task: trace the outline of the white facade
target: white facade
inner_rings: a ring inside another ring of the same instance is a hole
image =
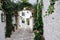
[[[48,16],[45,16],[44,18],[44,14],[45,15],[47,10],[50,3],[49,1],[51,0],[43,0],[44,2],[43,1],[44,5],[43,12],[42,18],[43,16],[44,28],[43,27],[44,31],[44,34],[45,40],[60,40],[60,1],[58,1],[60,0],[56,1],[54,13]]]
[[[0,10],[0,40],[5,40],[5,22],[2,22],[1,19],[1,15],[3,12],[4,11]]]
[[[21,10],[23,11],[19,11],[18,14],[19,15],[18,18],[18,25],[21,29],[21,26],[23,28],[27,28],[28,27],[32,29],[33,29],[33,21],[32,12],[28,10]]]

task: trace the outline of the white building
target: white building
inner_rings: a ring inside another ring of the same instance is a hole
[[[19,14],[18,19],[18,28],[31,28],[33,31],[33,21],[32,12],[28,10],[27,10],[24,8],[23,10],[18,12],[18,16]]]
[[[5,13],[1,10],[0,11],[0,40],[5,40],[5,28],[6,24],[4,20],[3,18],[2,20],[2,16],[4,15],[1,15]],[[3,23],[3,21],[4,21],[4,22]]]

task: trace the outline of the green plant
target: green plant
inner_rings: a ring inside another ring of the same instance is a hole
[[[20,0],[24,3],[25,3],[29,0]]]
[[[12,20],[12,14],[9,12],[7,12],[6,17],[6,28],[5,37],[10,37],[13,29]]]
[[[47,15],[46,13],[45,16],[49,15],[53,13],[55,8],[54,9],[55,2],[58,0],[50,0],[50,4],[48,10],[46,11]]]
[[[37,1],[37,14],[35,14],[35,21],[34,30],[36,30],[38,31],[33,33],[35,33],[35,37],[34,40],[40,40],[43,34],[43,25],[42,16],[42,12],[43,4],[43,0],[41,0],[39,1],[41,2]],[[39,3],[38,4],[38,2],[39,2]]]

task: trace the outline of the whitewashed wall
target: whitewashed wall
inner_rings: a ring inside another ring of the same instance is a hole
[[[5,22],[1,22],[1,15],[2,11],[0,9],[0,40],[5,40]]]
[[[26,27],[25,28],[29,27],[29,28],[33,29],[33,20],[32,13],[28,10],[21,10],[23,11],[19,11],[18,14],[19,15],[18,18],[18,24],[19,26],[17,27],[24,27],[22,28]],[[25,19],[29,18],[29,25],[27,25],[27,20]],[[25,21],[25,23],[22,23],[22,19],[26,20]],[[22,12],[24,12],[25,16],[22,16]],[[27,12],[28,12],[28,13],[27,14]]]
[[[48,16],[44,17],[44,15],[47,13],[45,13],[49,5],[49,0],[44,0],[44,4],[43,13],[42,17],[43,17],[44,26],[43,30],[44,28],[44,34],[45,40],[60,40],[60,2],[58,0],[55,5],[55,10],[53,11],[56,11],[52,14]]]

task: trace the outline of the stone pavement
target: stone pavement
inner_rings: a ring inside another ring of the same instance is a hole
[[[17,30],[15,31],[17,32],[13,32],[13,35],[12,33],[11,38],[6,38],[6,40],[34,40],[34,35],[33,31],[29,28],[22,28]]]

